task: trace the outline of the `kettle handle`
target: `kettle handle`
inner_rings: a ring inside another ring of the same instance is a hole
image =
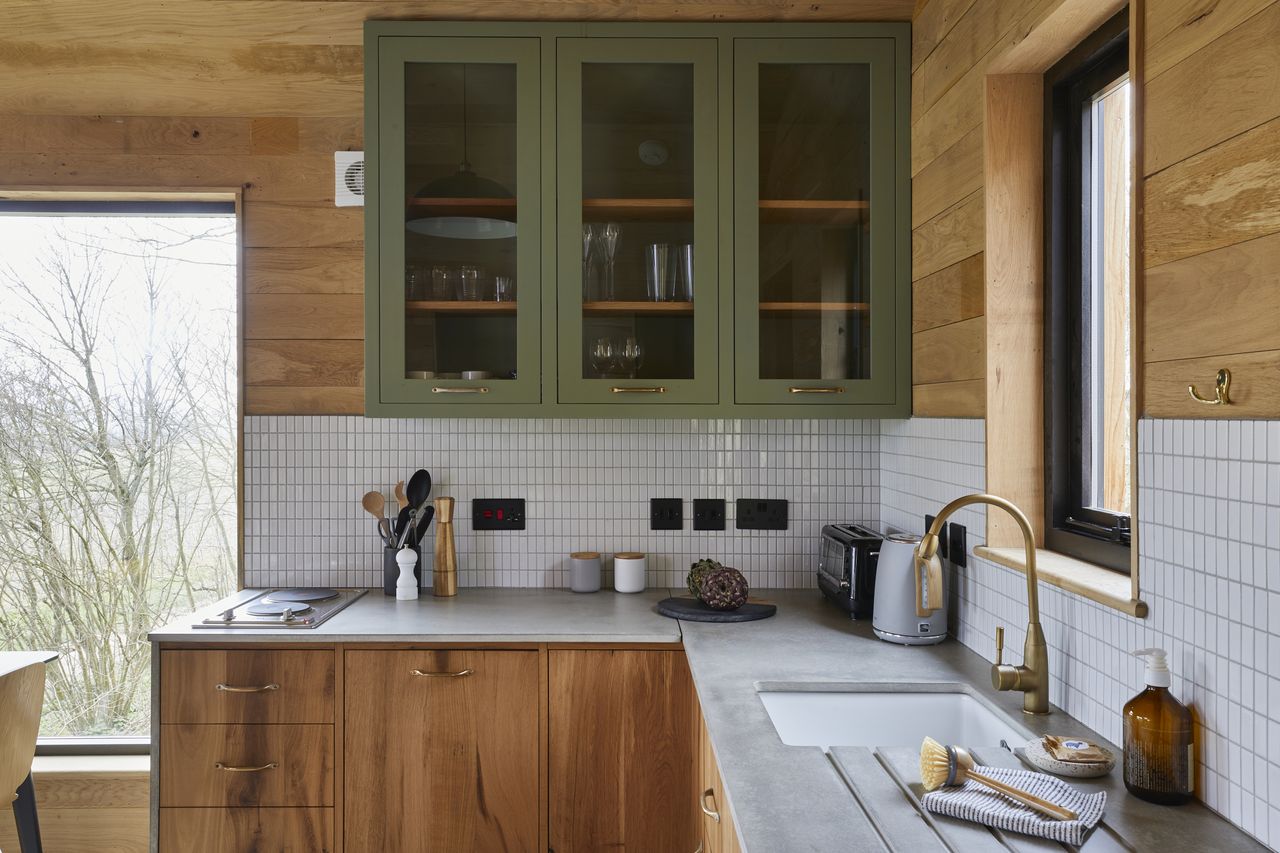
[[[913,570],[915,585],[916,616],[927,617],[942,608],[942,573],[940,559],[934,554],[926,560],[920,557],[917,552],[913,557]]]

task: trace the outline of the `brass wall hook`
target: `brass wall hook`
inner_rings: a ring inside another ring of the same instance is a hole
[[[1215,383],[1215,399],[1205,399],[1198,394],[1194,385],[1187,385],[1188,394],[1196,401],[1207,405],[1231,405],[1230,393],[1231,375],[1229,370],[1224,368],[1217,372]]]

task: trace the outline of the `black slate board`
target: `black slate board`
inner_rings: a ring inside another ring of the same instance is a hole
[[[776,605],[749,601],[737,609],[725,611],[711,609],[700,600],[689,597],[669,597],[657,603],[657,613],[671,618],[702,622],[729,623],[754,621],[774,616],[777,610]]]

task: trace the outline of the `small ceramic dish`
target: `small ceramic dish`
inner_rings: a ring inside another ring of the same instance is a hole
[[[1084,741],[1077,741],[1083,746],[1088,745],[1095,746],[1108,756],[1105,762],[1067,762],[1054,758],[1046,749],[1041,738],[1034,738],[1025,744],[1024,753],[1027,760],[1040,769],[1055,775],[1078,778],[1091,778],[1104,776],[1111,772],[1116,762],[1114,754],[1106,748]]]

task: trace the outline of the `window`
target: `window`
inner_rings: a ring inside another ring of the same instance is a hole
[[[1046,78],[1046,325],[1046,544],[1049,549],[1118,570],[1129,571],[1131,468],[1131,303],[1130,299],[1131,91],[1128,75],[1127,9],[1108,22],[1049,72]]]
[[[61,659],[50,667],[41,729],[42,745],[68,738],[144,742],[150,726],[150,665],[147,631],[233,590],[237,565],[237,232],[232,202],[164,202],[2,201],[0,213],[0,648],[57,649]],[[77,750],[93,751],[89,741],[75,740]]]

